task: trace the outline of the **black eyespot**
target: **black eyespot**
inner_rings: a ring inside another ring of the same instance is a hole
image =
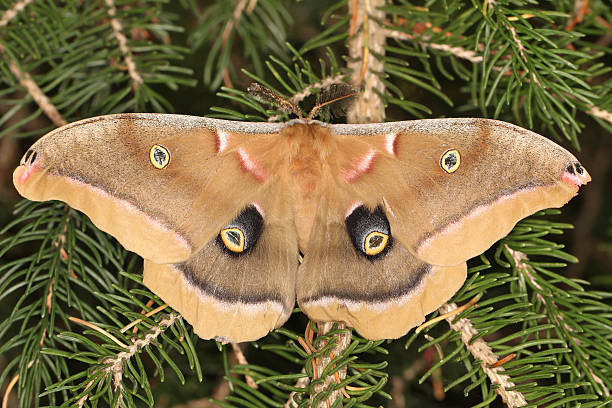
[[[32,164],[36,161],[37,155],[37,151],[34,151],[31,158],[30,164]]]
[[[584,174],[584,170],[580,163],[579,162],[575,162],[574,165],[575,168],[577,173],[581,175]]]
[[[239,215],[226,226],[222,228],[216,240],[217,244],[228,254],[234,256],[238,256],[251,250],[257,242],[263,227],[263,218],[255,206],[251,205],[243,210]]]
[[[162,165],[166,158],[166,156],[165,152],[159,149],[156,149],[154,153],[154,158],[158,165]]]
[[[23,163],[26,164],[28,163],[28,160],[31,155],[34,151],[31,149],[29,149],[26,153],[23,160]]]
[[[390,231],[390,225],[381,207],[377,207],[372,213],[364,206],[359,206],[346,218],[345,222],[348,234],[357,252],[368,259],[373,260],[385,255],[392,246],[392,237]]]
[[[569,164],[566,169],[569,173],[575,175],[575,169],[573,164]]]
[[[454,155],[447,155],[444,161],[445,167],[446,168],[451,168],[455,166],[457,162],[457,157]]]

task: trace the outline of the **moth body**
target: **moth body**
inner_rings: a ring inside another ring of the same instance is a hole
[[[540,135],[504,122],[480,119],[438,119],[362,125],[333,125],[301,120],[281,124],[237,122],[167,114],[120,114],[87,119],[54,130],[32,145],[13,174],[14,185],[24,197],[37,201],[58,199],[87,214],[98,227],[116,237],[121,244],[145,258],[143,283],[184,316],[201,337],[232,341],[256,340],[287,321],[296,302],[312,320],[345,322],[368,339],[399,338],[452,296],[466,279],[466,260],[483,252],[512,229],[516,222],[540,209],[563,206],[591,177],[571,153]],[[304,254],[303,263],[297,262],[300,251]]]

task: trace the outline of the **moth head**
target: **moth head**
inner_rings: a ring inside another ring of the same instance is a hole
[[[386,254],[392,246],[392,239],[389,222],[385,214],[380,206],[371,211],[362,204],[357,204],[354,209],[350,209],[345,221],[347,232],[356,251],[361,255],[371,260],[374,260]]]
[[[338,83],[333,83],[320,89],[320,92],[316,96],[316,104],[309,113],[308,118],[311,119],[317,116],[324,121],[328,121],[333,117],[345,117],[347,112],[356,101],[359,94],[359,89],[348,83],[344,82]]]

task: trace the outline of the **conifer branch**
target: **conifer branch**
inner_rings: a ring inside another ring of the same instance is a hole
[[[119,353],[114,357],[109,357],[102,362],[106,367],[101,370],[104,374],[111,374],[113,378],[113,386],[115,391],[121,391],[114,408],[121,406],[122,394],[124,389],[123,385],[124,363],[133,357],[137,352],[146,347],[156,340],[163,332],[174,324],[177,320],[181,318],[178,314],[170,314],[147,332],[144,337],[135,341],[124,351]]]
[[[142,84],[143,80],[136,68],[132,53],[127,43],[127,38],[123,32],[123,26],[119,18],[116,18],[117,10],[113,0],[105,0],[108,10],[107,12],[110,17],[110,21],[113,31],[115,37],[118,42],[120,50],[124,58],[130,76],[134,84],[133,83],[134,90],[138,89]]]
[[[384,71],[384,63],[382,59],[385,54],[385,47],[386,35],[379,21],[384,20],[385,12],[379,9],[385,4],[385,0],[354,0],[349,2],[349,13],[352,17],[350,31],[355,34],[349,39],[349,58],[347,66],[352,72],[352,82],[358,88],[362,88],[363,92],[347,113],[347,123],[371,123],[383,122],[385,117],[385,106],[381,95],[385,94],[385,86],[378,74]]]
[[[459,46],[451,46],[447,44],[441,44],[427,41],[432,37],[424,35],[418,37],[402,31],[386,28],[385,31],[385,35],[389,38],[400,40],[419,40],[418,42],[421,46],[437,50],[451,53],[459,58],[465,59],[475,64],[481,63],[483,61],[483,57],[477,54],[475,51],[469,50]]]
[[[331,331],[336,323],[339,333],[335,335],[336,339],[335,345],[326,353],[315,359],[316,367],[315,371],[320,375],[324,372],[334,358],[343,355],[351,343],[352,335],[352,331],[346,328],[344,323],[327,322],[319,323],[319,330],[318,337],[324,336]],[[343,389],[334,390],[328,395],[326,399],[317,403],[318,395],[325,392],[332,386],[336,384],[340,384],[346,377],[347,371],[347,367],[343,366],[333,374],[327,375],[321,382],[319,378],[313,378],[313,392],[311,395],[310,400],[313,408],[317,408],[325,403],[327,407],[331,407],[337,399],[343,399]],[[322,341],[318,349],[324,348],[328,342]],[[331,370],[335,369],[335,365],[333,365]]]
[[[612,112],[601,109],[599,107],[595,106],[590,106],[588,112],[591,115],[607,121],[612,124]]]
[[[481,64],[484,60],[483,56],[478,54],[476,51],[470,50],[460,46],[453,46],[445,44],[430,42],[431,36],[425,35],[416,36],[406,32],[388,28],[384,29],[386,37],[401,40],[417,41],[421,46],[439,51],[450,53],[459,58],[469,61],[474,64]],[[604,110],[592,104],[585,113],[604,120],[612,124],[612,112]],[[509,75],[512,71],[511,67],[504,68],[494,64],[491,69],[497,72],[502,72]],[[533,72],[532,77],[539,83]],[[519,50],[524,48],[519,40],[520,47]]]
[[[232,342],[231,345],[235,356],[239,364],[247,365],[248,363],[240,345],[236,343]],[[245,375],[245,377],[247,384],[252,388],[257,390],[258,386],[253,378],[249,375]]]
[[[224,28],[221,36],[222,42],[222,48],[226,48],[231,33],[234,28],[234,26],[239,24],[243,13],[248,3],[249,3],[248,12],[249,13],[253,10],[258,0],[239,0],[238,3],[234,9],[232,16],[232,19],[228,20]],[[224,66],[223,71],[223,82],[226,87],[233,88],[228,68]]]
[[[508,245],[504,245],[512,258],[516,268],[531,284],[532,288],[537,291],[536,294],[537,299],[545,306],[547,310],[555,310],[560,311],[561,309],[553,299],[546,295],[546,290],[537,281],[535,276],[537,272],[534,269],[529,263],[529,259],[525,253],[511,249]],[[549,315],[558,327],[564,328],[561,332],[566,334],[569,338],[569,343],[578,348],[582,348],[582,342],[576,335],[576,329],[566,322],[561,313]],[[584,353],[580,350],[575,350],[576,355],[580,361],[583,369],[587,371],[594,382],[600,386],[603,394],[607,397],[611,395],[610,390],[599,376],[588,363],[588,359],[583,358]]]
[[[297,408],[298,405],[293,398],[297,395],[297,391],[292,391],[289,395],[289,397],[283,405],[284,408]],[[296,388],[304,388],[308,386],[310,382],[310,377],[306,376],[298,378],[298,379],[293,387]],[[303,374],[305,373],[305,369],[302,369],[301,373]]]
[[[87,377],[91,379],[85,385],[81,393],[83,393],[76,402],[77,407],[82,408],[91,395],[92,387],[99,379],[99,374],[105,376],[110,375],[112,378],[112,385],[115,392],[119,389],[119,393],[114,404],[114,408],[121,406],[125,389],[123,384],[124,366],[136,353],[155,342],[162,333],[181,319],[181,316],[173,313],[160,321],[146,332],[142,338],[134,341],[129,346],[123,345],[126,350],[119,353],[114,357],[109,357],[103,360],[101,365],[94,369]],[[92,323],[81,321],[81,323],[89,327],[96,327]],[[103,330],[98,328],[97,331]],[[107,332],[105,335],[110,336]]]
[[[569,19],[566,27],[566,31],[571,31],[577,25],[582,22],[589,8],[589,0],[576,0],[574,4],[574,16]]]
[[[515,408],[527,405],[526,399],[520,392],[508,390],[515,386],[508,375],[502,374],[503,368],[495,365],[499,360],[491,348],[481,336],[474,340],[471,339],[479,333],[468,318],[462,318],[454,323],[454,316],[450,316],[446,319],[452,330],[459,332],[461,336],[461,340],[466,348],[476,359],[481,361],[481,368],[488,377],[492,384],[500,386],[494,390],[501,396],[505,404],[510,408]],[[439,308],[440,313],[448,313],[458,308],[455,303],[446,303]]]
[[[23,0],[16,3],[9,9],[5,10],[0,18],[0,28],[6,25],[14,18],[28,5],[35,0]]]
[[[502,24],[511,34],[514,43],[519,54],[525,65],[525,69],[529,71],[529,62],[525,53],[525,47],[518,34],[515,28],[507,23],[507,18],[504,13],[500,10],[497,11],[502,17]],[[541,85],[534,71],[530,71],[529,73],[534,84],[539,86]],[[490,0],[489,5],[494,9],[495,2],[494,0]]]
[[[41,90],[28,72],[22,72],[16,62],[9,57],[8,53],[2,44],[0,44],[0,54],[9,60],[8,66],[10,70],[31,97],[52,122],[57,126],[61,126],[67,123],[67,122],[50,100],[48,96]]]

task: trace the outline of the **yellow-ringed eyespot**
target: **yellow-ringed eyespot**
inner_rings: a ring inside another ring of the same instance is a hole
[[[166,147],[162,145],[156,144],[150,150],[150,160],[153,166],[158,169],[163,169],[167,167],[170,161],[170,151]]]
[[[244,251],[245,245],[245,240],[244,233],[238,228],[226,228],[220,231],[220,237],[223,243],[227,249],[231,251],[236,253],[240,253]]]
[[[379,206],[372,211],[363,205],[359,205],[354,208],[349,208],[349,213],[345,219],[345,223],[349,237],[357,253],[373,261],[385,255],[392,246],[392,239],[388,220],[381,207]]]
[[[443,170],[448,173],[452,173],[456,171],[459,167],[461,161],[459,152],[455,149],[449,149],[443,153],[440,159],[440,165]]]
[[[368,234],[365,239],[365,251],[366,255],[374,256],[380,254],[385,248],[389,239],[389,235],[377,231],[373,231]]]
[[[257,208],[257,204],[252,204],[243,209],[242,212],[221,230],[217,238],[217,242],[220,248],[227,254],[233,256],[239,256],[251,250],[256,244],[263,228],[263,216]]]

